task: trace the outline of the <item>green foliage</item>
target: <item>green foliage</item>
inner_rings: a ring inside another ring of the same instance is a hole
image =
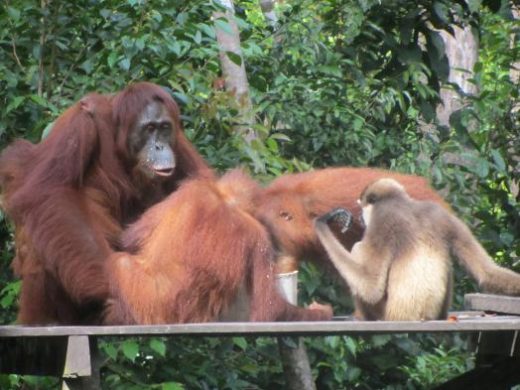
[[[34,376],[5,375],[4,375],[0,375],[0,388],[5,389],[56,389],[59,385],[59,379],[57,378]]]
[[[244,164],[261,182],[284,173],[331,165],[358,165],[381,166],[430,176],[436,187],[443,190],[456,211],[468,221],[497,262],[520,271],[520,198],[517,187],[520,180],[519,84],[510,78],[511,66],[519,61],[520,46],[510,40],[519,27],[508,19],[506,0],[496,16],[477,2],[393,0],[382,5],[379,0],[286,1],[278,6],[279,22],[274,28],[266,23],[256,0],[235,0],[244,58],[251,88],[258,139],[249,144],[231,130],[238,121],[238,107],[232,94],[212,87],[221,76],[214,24],[225,30],[224,21],[211,19],[217,5],[211,0],[178,1],[154,0],[47,2],[9,0],[0,16],[0,146],[19,136],[38,142],[47,126],[71,103],[90,91],[112,92],[135,80],[149,80],[167,87],[181,106],[186,133],[210,164],[220,170]],[[265,338],[205,338],[201,339],[152,337],[102,340],[103,386],[116,389],[284,388],[284,380],[276,340]],[[333,336],[305,340],[319,388],[426,388],[472,367],[465,339],[402,335],[359,338]],[[476,96],[463,96],[463,108],[451,116],[449,128],[437,126],[435,115],[440,85],[447,80],[447,60],[439,30],[449,30],[454,22],[472,24],[480,33],[480,52],[472,82],[480,89]],[[344,293],[344,285],[308,263],[300,273],[300,302],[331,302],[337,314],[351,313],[352,303]],[[14,322],[19,285],[8,266],[13,256],[12,235],[2,216],[0,267],[0,322]],[[0,375],[0,388],[53,388],[57,382],[53,379]],[[462,293],[472,286],[458,270],[455,306],[460,307]]]
[[[286,6],[280,29],[273,37],[263,42],[270,55],[263,58],[266,64],[255,68],[255,78],[274,80],[262,92],[257,103],[274,128],[283,130],[293,142],[283,144],[282,153],[286,156],[300,156],[315,166],[338,165],[386,165],[403,154],[417,149],[416,145],[424,142],[422,133],[416,131],[420,113],[427,121],[432,121],[438,98],[439,81],[447,78],[447,59],[444,53],[444,46],[438,31],[431,28],[432,23],[438,28],[447,28],[447,23],[453,20],[453,14],[439,16],[440,10],[447,8],[448,2],[395,1],[390,7],[381,7],[379,1],[332,1],[325,4],[307,1]],[[457,6],[454,13],[463,18],[466,10]]]
[[[518,117],[519,91],[520,84],[518,76],[515,82],[512,78],[513,64],[517,63],[520,56],[520,47],[517,41],[510,41],[514,34],[518,37],[518,26],[514,22],[485,12],[482,16],[486,34],[481,34],[481,46],[479,59],[474,69],[475,73],[472,81],[478,88],[479,94],[475,96],[465,96],[466,104],[462,109],[454,113],[450,119],[452,130],[440,145],[440,157],[436,162],[436,168],[444,176],[443,180],[451,186],[451,198],[460,212],[467,217],[471,216],[471,224],[479,237],[500,264],[508,264],[518,271],[520,267],[520,218],[520,197],[517,186],[520,180],[520,122]],[[445,156],[454,152],[460,157],[455,163]]]
[[[1,238],[0,259],[0,323],[5,324],[10,323],[14,321],[16,308],[16,300],[19,292],[20,282],[15,280],[11,271],[8,266],[12,260],[14,248],[13,247],[13,238],[8,230],[2,215],[2,219],[1,223],[4,225],[0,231]]]
[[[475,367],[472,358],[460,353],[459,349],[454,349],[447,350],[442,346],[434,348],[433,352],[422,354],[410,359],[410,365],[401,367],[403,371],[407,374],[410,382],[419,387],[430,387],[451,379]]]
[[[256,388],[274,388],[283,386],[282,368],[278,358],[276,341],[269,338],[255,338],[234,337],[230,338],[204,338],[200,339],[182,338],[148,338],[102,341],[101,350],[109,359],[103,372],[103,384],[112,389],[177,388],[181,389],[202,388],[227,388],[231,389]]]

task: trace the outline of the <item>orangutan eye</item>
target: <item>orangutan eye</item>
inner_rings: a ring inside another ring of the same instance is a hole
[[[289,221],[293,219],[293,217],[289,212],[285,211],[280,211],[279,216],[287,221]]]

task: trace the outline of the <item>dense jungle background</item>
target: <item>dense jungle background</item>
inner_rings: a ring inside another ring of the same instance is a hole
[[[329,0],[325,1],[295,0],[275,1],[235,0],[226,17],[221,17],[230,1],[190,0],[82,0],[71,2],[48,0],[3,0],[0,9],[0,148],[18,136],[38,143],[54,119],[66,108],[89,91],[113,92],[133,81],[149,80],[168,88],[181,107],[186,133],[209,163],[220,171],[239,165],[245,166],[263,183],[283,173],[337,165],[385,167],[427,176],[468,224],[498,263],[520,272],[520,99],[520,34],[518,10],[511,1],[489,0]],[[279,389],[285,386],[276,340],[268,338],[149,338],[102,339],[103,366],[102,381],[104,389]],[[320,337],[304,339],[318,388],[402,389],[429,388],[471,368],[474,361],[465,336],[384,336],[366,337]],[[302,305],[314,299],[334,304],[336,314],[348,314],[353,308],[332,276],[306,263],[300,273],[299,298]],[[0,324],[14,322],[19,284],[8,267],[13,257],[13,238],[10,223],[0,216],[1,251],[0,264]],[[58,379],[0,375],[0,388],[57,388]],[[461,270],[457,270],[453,309],[461,308],[463,294],[477,289]],[[230,88],[235,75],[222,67],[225,60],[245,72],[248,82],[245,91]],[[240,30],[240,50],[226,50],[219,33],[235,39],[231,19]]]

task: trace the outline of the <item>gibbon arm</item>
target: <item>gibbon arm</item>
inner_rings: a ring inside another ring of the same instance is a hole
[[[391,258],[382,253],[374,257],[364,241],[359,242],[353,246],[352,253],[345,249],[334,235],[327,223],[327,218],[321,218],[315,220],[315,230],[330,259],[340,274],[345,280],[349,286],[353,294],[359,297],[367,303],[377,303],[383,298],[386,288],[386,284]],[[337,215],[337,211],[333,212]]]

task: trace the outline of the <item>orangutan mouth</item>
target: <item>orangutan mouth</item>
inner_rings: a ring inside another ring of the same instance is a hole
[[[154,170],[154,171],[156,175],[164,177],[168,177],[172,175],[174,171],[174,168],[167,168],[163,169],[158,169]]]

